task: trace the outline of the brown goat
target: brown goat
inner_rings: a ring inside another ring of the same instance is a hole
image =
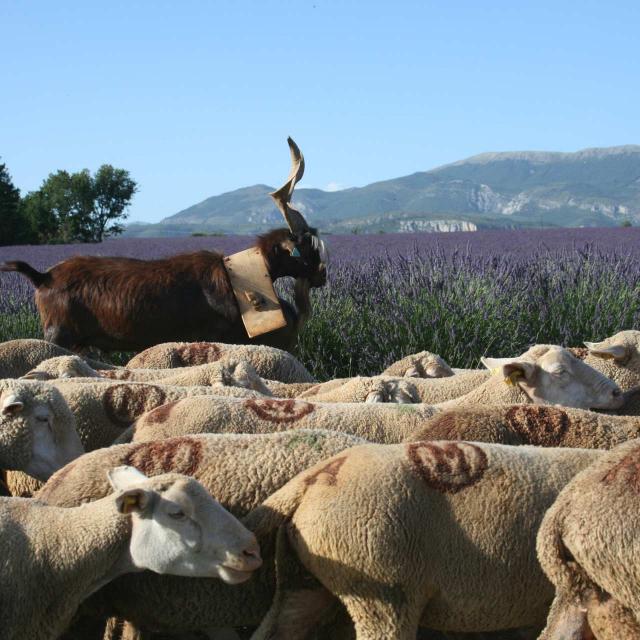
[[[0,267],[0,271],[17,271],[29,278],[36,288],[35,298],[43,326],[45,339],[63,347],[77,351],[94,347],[105,351],[120,350],[138,350],[167,341],[220,341],[230,343],[259,343],[290,350],[294,347],[298,333],[309,312],[308,288],[323,286],[327,280],[324,247],[315,229],[309,227],[301,214],[289,205],[296,182],[300,180],[304,171],[304,159],[296,144],[288,138],[293,168],[286,183],[271,195],[287,221],[290,229],[276,229],[258,237],[255,245],[263,255],[272,281],[284,276],[296,277],[295,297],[298,308],[281,299],[287,327],[250,339],[244,327],[221,253],[202,251],[156,260],[143,260],[115,257],[74,257],[57,264],[42,274],[23,261],[8,262]]]

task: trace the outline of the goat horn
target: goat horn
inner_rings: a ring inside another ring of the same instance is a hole
[[[287,140],[289,145],[291,156],[291,170],[286,182],[277,190],[269,194],[284,217],[292,233],[306,232],[309,228],[307,223],[301,213],[290,206],[290,202],[295,186],[303,177],[305,166],[304,158],[299,148],[292,138],[289,136]]]

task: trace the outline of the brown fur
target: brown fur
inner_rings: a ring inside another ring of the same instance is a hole
[[[94,347],[104,350],[138,350],[167,341],[220,341],[237,344],[252,342],[277,346],[289,350],[294,346],[298,330],[298,314],[292,305],[281,301],[288,326],[250,340],[244,327],[223,261],[223,255],[217,252],[200,251],[156,260],[144,260],[116,257],[111,258],[83,256],[66,259],[41,275],[23,262],[9,262],[2,266],[3,271],[20,271],[36,285],[36,302],[47,341],[75,350]],[[317,250],[312,247],[312,236],[308,233],[298,238],[285,229],[278,229],[258,238],[257,245],[264,255],[272,280],[284,276],[309,279],[311,286],[323,286],[326,274]],[[301,258],[292,257],[287,249],[299,248]],[[303,288],[297,294],[298,299],[303,292]]]

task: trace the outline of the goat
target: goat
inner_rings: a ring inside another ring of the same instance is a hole
[[[304,174],[304,158],[295,142],[288,137],[292,166],[288,179],[281,188],[270,194],[288,224],[289,229],[276,229],[258,237],[255,245],[263,255],[272,281],[287,275],[296,278],[295,297],[298,310],[284,300],[280,300],[287,323],[285,327],[252,339],[247,335],[223,260],[223,254],[211,251],[199,251],[156,260],[144,260],[116,257],[77,256],[63,261],[42,273],[21,260],[0,264],[0,271],[16,271],[26,276],[36,287],[35,299],[42,323],[45,340],[75,351],[97,348],[104,351],[123,350],[140,350],[159,343],[171,341],[219,341],[238,344],[259,343],[290,350],[295,346],[298,332],[309,313],[308,287],[320,287],[326,283],[326,251],[316,229],[309,226],[301,213],[291,207],[290,202],[295,186]]]

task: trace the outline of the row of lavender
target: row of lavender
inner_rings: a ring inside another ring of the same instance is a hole
[[[328,286],[314,293],[314,314],[303,334],[299,346],[303,361],[321,378],[373,373],[406,354],[426,349],[439,353],[455,366],[476,366],[481,355],[513,355],[535,341],[573,345],[640,325],[640,229],[579,229],[575,230],[505,231],[451,234],[327,236],[332,259]],[[74,254],[115,255],[148,258],[201,249],[217,249],[229,254],[250,246],[250,239],[238,236],[213,238],[119,239],[96,245],[53,246],[0,248],[0,260],[23,259],[42,269]],[[40,335],[33,307],[31,285],[15,274],[0,276],[0,340]]]

